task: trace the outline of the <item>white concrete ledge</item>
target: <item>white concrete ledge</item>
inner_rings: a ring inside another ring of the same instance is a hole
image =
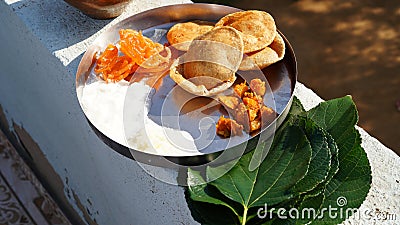
[[[75,73],[82,54],[95,38],[107,27],[131,15],[157,6],[187,2],[182,0],[146,1],[133,1],[124,14],[114,20],[92,20],[60,0],[37,1],[13,0],[2,0],[0,4],[0,49],[0,104],[5,112],[10,128],[14,122],[25,129],[37,143],[45,157],[63,181],[64,191],[70,203],[87,223],[106,225],[113,224],[197,224],[191,217],[184,198],[183,189],[154,180],[135,163],[117,154],[100,141],[88,125],[77,101],[75,90]],[[397,215],[397,221],[347,220],[345,224],[400,224],[400,158],[388,148],[359,128],[362,138],[362,145],[366,151],[372,167],[372,187],[361,209],[370,209]],[[299,83],[296,89],[296,95],[302,101],[306,108],[311,108],[323,100],[312,91]]]

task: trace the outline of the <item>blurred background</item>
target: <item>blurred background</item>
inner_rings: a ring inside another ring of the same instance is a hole
[[[223,0],[201,1],[197,0],[193,2],[203,2],[223,4],[243,9],[256,9],[268,11],[275,19],[278,27],[290,41],[295,51],[298,62],[299,80],[314,91],[324,99],[330,99],[352,94],[359,111],[359,125],[400,156],[400,0],[256,0],[239,0],[235,1]]]

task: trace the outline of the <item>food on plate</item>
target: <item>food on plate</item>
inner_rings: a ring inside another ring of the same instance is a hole
[[[168,32],[166,37],[167,37],[168,42],[174,47],[179,50],[183,51],[187,51],[192,40],[201,35],[206,33],[212,29],[214,28],[214,23],[208,21],[204,21],[196,20],[194,21],[186,22],[182,23],[178,23],[171,27]]]
[[[268,124],[272,122],[276,117],[277,116],[276,112],[272,109],[266,106],[262,106],[259,112],[262,124]]]
[[[217,134],[226,137],[238,135],[242,135],[242,132],[238,133],[237,124],[241,125],[243,130],[249,133],[256,131],[269,124],[275,119],[277,115],[275,111],[264,104],[263,97],[266,92],[265,82],[258,79],[252,79],[248,87],[245,82],[234,85],[234,95],[230,96],[219,96],[218,100],[233,118],[227,123],[227,118],[221,117],[217,123],[216,129]]]
[[[244,126],[244,130],[249,131],[249,116],[246,105],[245,106],[243,102],[241,102],[236,109],[233,114],[231,114],[238,123],[243,125]]]
[[[109,44],[103,53],[98,57],[96,66],[94,70],[96,73],[101,74],[103,79],[107,82],[110,81],[117,82],[127,77],[137,69],[137,64],[133,63],[132,59],[127,56],[119,56],[118,49],[115,45]]]
[[[249,85],[251,90],[257,95],[260,96],[264,96],[266,92],[266,89],[265,82],[260,80],[261,79],[254,79],[250,81],[250,85]]]
[[[162,44],[154,42],[150,39],[142,35],[142,33],[134,30],[128,29],[123,29],[119,31],[120,35],[120,48],[121,52],[131,58],[134,62],[142,67],[147,68],[151,68],[159,66],[163,63],[168,62],[170,57],[170,51],[166,50]],[[166,56],[160,54],[164,49],[168,52]]]
[[[170,76],[177,84],[190,93],[201,96],[208,96],[215,95],[224,91],[230,87],[234,82],[236,78],[235,73],[238,69],[243,56],[243,41],[238,31],[230,27],[218,27],[194,39],[191,43],[187,52],[176,60],[171,67]]]
[[[209,96],[218,95],[217,100],[228,112],[229,118],[221,116],[216,125],[216,133],[222,137],[241,136],[243,132],[250,133],[257,131],[268,125],[276,118],[277,114],[274,110],[266,106],[263,98],[267,91],[266,82],[259,79],[251,79],[248,83],[244,82],[234,85],[237,71],[262,69],[284,58],[285,44],[284,40],[277,30],[273,17],[268,12],[253,10],[230,13],[222,18],[216,23],[196,20],[176,24],[169,29],[166,35],[168,42],[163,44],[154,42],[139,31],[124,28],[119,31],[120,40],[116,43],[108,45],[105,50],[97,56],[94,71],[106,82],[122,83],[124,79],[133,83],[145,80],[144,84],[157,90],[162,84],[164,76],[169,75],[184,90],[197,96]],[[225,92],[229,87],[233,90]]]
[[[228,110],[232,110],[236,109],[239,103],[240,103],[240,99],[238,97],[234,96],[225,96],[223,95],[218,97],[218,101]]]
[[[238,61],[242,60],[243,45],[242,40],[236,30],[229,28],[218,28],[196,38],[192,43],[189,50],[185,56],[184,71],[183,76],[187,79],[193,79],[193,83],[202,84],[211,87],[215,85],[213,78],[210,82],[209,77],[210,77],[220,80],[220,82],[231,81],[235,81],[235,73],[238,68]]]
[[[234,120],[221,116],[216,125],[217,134],[222,136],[224,137],[228,137],[232,135],[242,135],[243,127],[243,126],[239,124]]]
[[[254,52],[262,49],[266,47],[272,43],[276,35],[276,27],[275,22],[272,16],[268,13],[263,11],[253,10],[246,11],[242,11],[229,14],[221,18],[215,25],[217,27],[221,27],[228,26],[234,28],[239,31],[243,39],[244,45],[244,53]]]
[[[243,83],[235,85],[234,88],[235,93],[241,98],[242,98],[245,93],[249,90],[249,88],[244,81]]]
[[[253,70],[266,68],[266,67],[283,59],[285,52],[285,43],[283,39],[279,33],[277,33],[273,42],[268,46],[263,49],[260,50],[255,52],[247,53],[244,57],[240,65],[239,69],[242,70]]]
[[[257,114],[260,108],[260,106],[257,100],[258,99],[248,97],[244,97],[242,100],[248,111],[249,116],[249,120],[252,121],[257,117]]]
[[[285,44],[283,39],[277,31],[273,17],[267,12],[255,10],[248,10],[229,14],[221,18],[214,26],[214,22],[196,20],[182,23],[178,23],[171,27],[167,33],[168,45],[173,45],[174,49],[188,52],[171,66],[171,59],[174,59],[170,48],[153,41],[149,38],[142,35],[140,31],[129,29],[121,29],[119,33],[120,39],[118,43],[109,45],[97,58],[95,70],[106,82],[117,82],[123,79],[129,80],[132,73],[147,73],[148,75],[141,77],[153,77],[157,84],[156,86],[160,86],[159,78],[163,77],[165,71],[171,69],[171,78],[184,89],[196,95],[207,96],[218,94],[229,88],[235,79],[235,71],[240,70],[247,70],[262,69],[282,59],[285,51]]]
[[[148,38],[143,36],[141,32],[129,29],[121,29],[119,32],[120,37],[119,46],[119,50],[117,45],[109,44],[105,51],[99,55],[96,62],[96,66],[94,71],[102,76],[103,80],[107,81],[116,82],[121,81],[136,71],[140,67],[144,68],[144,71],[149,70],[153,72],[165,70],[169,65],[171,55],[171,51],[167,48],[160,44],[155,42]],[[120,50],[123,55],[118,54]]]

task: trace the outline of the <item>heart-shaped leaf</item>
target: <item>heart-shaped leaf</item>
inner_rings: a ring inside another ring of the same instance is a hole
[[[324,102],[306,113],[299,100],[294,97],[292,107],[286,120],[277,133],[268,155],[256,170],[249,172],[248,167],[254,151],[242,156],[236,165],[223,176],[218,177],[227,170],[226,166],[212,168],[208,167],[206,172],[207,180],[213,180],[206,185],[202,176],[197,172],[189,170],[188,185],[188,204],[194,218],[203,224],[217,225],[222,224],[246,224],[265,225],[296,224],[337,224],[348,218],[352,212],[361,205],[369,190],[371,182],[371,172],[368,159],[361,145],[360,135],[354,127],[358,119],[357,110],[350,96]],[[299,212],[315,212],[312,216],[290,217],[290,209],[295,209]],[[327,209],[334,207],[343,212],[350,212],[350,214],[333,216],[328,215]],[[258,216],[261,208],[267,207],[268,218]],[[279,214],[281,207],[285,213]],[[257,148],[264,148],[262,144]]]
[[[221,168],[217,167],[207,167],[207,177],[211,180],[210,184],[216,187],[223,194],[230,199],[243,205],[244,211],[244,220],[246,220],[246,214],[249,208],[256,206],[273,205],[293,197],[294,193],[289,191],[296,183],[304,177],[307,172],[311,156],[311,146],[302,130],[295,126],[288,126],[276,140],[271,149],[268,155],[261,165],[255,171],[249,171],[248,166],[253,153],[245,154],[230,171],[218,179],[214,180],[214,176],[220,174]]]

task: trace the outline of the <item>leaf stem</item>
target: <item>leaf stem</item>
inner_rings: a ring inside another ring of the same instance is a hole
[[[245,225],[247,221],[247,215],[248,209],[245,205],[244,208],[244,209],[242,221],[242,225]]]

